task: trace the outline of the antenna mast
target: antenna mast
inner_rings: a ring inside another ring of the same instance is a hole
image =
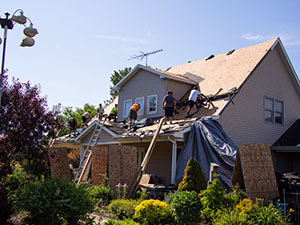
[[[143,53],[145,52],[140,51],[141,54],[139,55],[135,55],[129,58],[128,60],[137,59],[141,60],[140,61],[144,59],[145,57],[146,61],[146,67],[147,65],[147,60],[149,55],[155,54],[159,52],[163,51],[163,49],[160,49],[155,51],[149,52]]]

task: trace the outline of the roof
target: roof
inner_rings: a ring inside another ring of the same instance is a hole
[[[179,74],[183,76],[186,74],[192,74],[196,76],[200,76],[203,80],[199,82],[200,88],[202,93],[206,95],[216,93],[221,87],[225,92],[234,87],[240,88],[245,81],[252,72],[273,46],[276,43],[277,39],[274,39],[269,41],[248,47],[235,50],[232,54],[225,53],[217,55],[210,59],[205,59],[194,61],[189,63],[176,66],[169,69],[168,72]],[[213,112],[212,116],[213,115],[219,114],[227,102],[229,100],[222,100],[214,103],[217,109]]]
[[[298,146],[300,143],[300,119],[297,119],[286,131],[273,145],[274,146]]]
[[[161,79],[168,79],[175,80],[181,82],[190,84],[195,85],[196,83],[196,82],[179,74],[177,74],[153,68],[148,66],[144,66],[140,64],[138,64],[135,68],[122,79],[113,89],[114,90],[120,90],[121,86],[122,86],[128,81],[136,74],[141,70],[144,70],[149,72],[155,75],[159,75]]]

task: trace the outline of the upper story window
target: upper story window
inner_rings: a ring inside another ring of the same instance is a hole
[[[151,95],[147,97],[147,114],[156,114],[158,109],[158,96],[156,93],[155,95]]]
[[[271,98],[265,97],[264,100],[264,119],[265,121],[277,124],[283,124],[284,122],[284,105],[283,101],[276,100]]]
[[[130,108],[132,104],[132,100],[130,99],[126,100],[124,100],[123,105],[123,118],[127,118],[129,114]]]
[[[140,105],[140,107],[141,107],[139,111],[137,112],[138,116],[140,116],[144,115],[144,97],[140,97],[135,99],[135,103]]]

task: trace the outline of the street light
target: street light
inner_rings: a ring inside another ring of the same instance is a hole
[[[33,28],[33,24],[31,20],[27,17],[25,16],[23,10],[21,9],[17,9],[13,14],[11,18],[9,18],[9,12],[5,13],[6,18],[1,18],[0,16],[0,20],[1,28],[4,29],[3,44],[3,48],[2,61],[0,79],[0,111],[1,109],[2,89],[3,77],[4,73],[5,55],[6,49],[7,33],[8,29],[13,29],[15,23],[17,23],[25,26],[25,28],[22,32],[27,36],[25,37],[24,37],[20,45],[20,46],[25,47],[29,47],[33,46],[35,42],[33,38],[38,33],[37,29]],[[26,25],[27,19],[30,23],[29,27],[26,27],[25,23]],[[2,39],[0,37],[0,44],[2,43]],[[19,13],[19,15],[15,14]]]

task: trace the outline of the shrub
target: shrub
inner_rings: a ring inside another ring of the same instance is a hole
[[[17,209],[29,212],[33,224],[60,224],[62,221],[68,224],[76,224],[80,220],[84,221],[88,219],[87,214],[93,210],[94,206],[86,189],[81,186],[77,186],[73,183],[69,181],[60,179],[46,179],[48,180],[37,181],[28,183],[25,187],[16,192],[16,200],[15,205]]]
[[[192,158],[188,161],[188,162],[184,172],[184,176],[181,182],[179,183],[178,188],[179,191],[183,191],[185,190],[192,191],[196,191],[197,193],[206,188],[206,183],[204,175],[200,166],[197,160]]]
[[[201,201],[197,193],[193,191],[191,192],[187,191],[183,191],[181,192],[177,192],[174,197],[171,203],[171,207],[174,209],[175,213],[175,219],[178,224],[193,224],[199,221],[200,217],[201,203]]]
[[[206,222],[208,222],[212,221],[212,219],[220,214],[222,209],[227,208],[232,205],[232,201],[228,201],[228,197],[227,197],[225,189],[223,188],[219,179],[215,178],[207,188],[207,189],[202,192],[203,196],[201,199],[202,205],[202,211],[201,215],[202,219]]]
[[[123,220],[120,221],[116,220],[109,219],[108,221],[103,224],[106,225],[137,225],[139,224],[135,222],[135,221],[127,219]]]
[[[171,203],[176,195],[180,192],[178,191],[174,191],[172,192],[172,191],[166,194],[164,194],[164,200],[167,204],[171,204]]]
[[[93,201],[96,205],[100,207],[104,205],[108,205],[111,200],[112,200],[113,194],[113,193],[109,187],[101,186],[92,186],[94,187],[87,188],[91,195],[91,197]]]
[[[168,204],[159,200],[155,200],[151,199],[152,200],[145,200],[140,204],[137,206],[135,211],[134,218],[140,223],[146,225],[158,225],[163,224],[161,225],[167,224],[172,221],[173,215],[172,210]]]
[[[249,215],[248,217],[247,213],[236,210],[228,211],[229,210],[225,211],[224,211],[221,216],[214,219],[213,222],[214,225],[255,225],[255,223],[254,222],[249,220]]]
[[[259,207],[254,207],[252,211],[249,214],[251,219],[255,224],[266,225],[272,224],[281,225],[287,225],[289,224],[288,220],[286,221],[283,214],[281,214],[279,210],[275,205],[271,203],[267,206],[262,205],[262,203],[258,203],[257,206]]]
[[[116,199],[118,200],[113,200],[108,206],[108,208],[113,214],[116,218],[121,219],[125,219],[127,218],[132,219],[134,215],[135,209],[140,203],[142,201],[137,200],[129,199],[131,200],[120,199]]]

